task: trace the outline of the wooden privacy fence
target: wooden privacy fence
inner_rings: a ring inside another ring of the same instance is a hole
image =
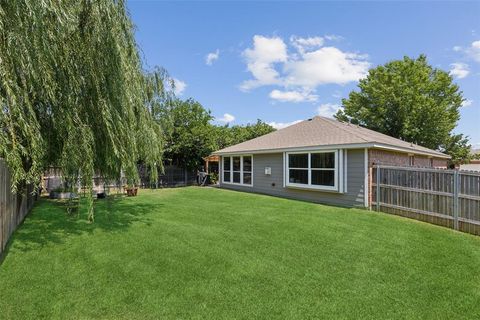
[[[18,191],[16,195],[11,192],[11,186],[10,173],[3,159],[0,159],[0,255],[3,253],[10,237],[12,234],[23,220],[33,206],[36,196],[32,194],[33,186],[28,186],[27,189],[22,192]]]
[[[381,211],[404,216],[474,234],[480,235],[480,172],[469,171],[449,170],[429,168],[402,167],[375,165],[372,172],[372,208]]]
[[[193,185],[197,184],[197,174],[196,170],[189,170],[176,165],[164,165],[164,173],[159,172],[158,180],[157,183],[151,183],[150,178],[150,173],[148,169],[144,166],[139,166],[140,185],[143,187],[177,187]]]

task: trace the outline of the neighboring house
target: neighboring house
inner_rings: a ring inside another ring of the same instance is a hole
[[[382,164],[404,166],[439,167],[446,168],[449,156],[437,151],[406,142],[368,129],[318,116],[280,130],[218,151],[213,154],[220,156],[220,187],[225,188],[272,195],[309,201],[346,206],[369,206],[369,199],[371,183],[371,169],[373,164]]]
[[[460,164],[460,170],[476,171],[480,171],[480,160],[472,160],[467,164]],[[478,155],[480,154],[480,150],[472,150],[472,154],[474,155]]]

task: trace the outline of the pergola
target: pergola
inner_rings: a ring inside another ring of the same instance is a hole
[[[203,159],[205,162],[205,170],[208,174],[209,172],[209,163],[212,162],[219,162],[219,156],[217,155],[212,155],[208,156],[203,158]]]

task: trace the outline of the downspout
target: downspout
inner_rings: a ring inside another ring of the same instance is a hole
[[[368,153],[368,148],[364,148],[364,170],[365,168],[364,175],[364,204],[365,208],[370,208],[370,203],[369,199],[370,189],[371,185],[370,184],[371,171],[369,167],[369,163],[368,158],[369,160]]]

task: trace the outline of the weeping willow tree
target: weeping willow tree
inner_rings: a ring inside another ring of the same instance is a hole
[[[123,171],[130,184],[138,180],[137,164],[140,159],[153,168],[161,164],[162,148],[162,130],[153,118],[152,110],[164,90],[160,80],[165,74],[158,70],[146,76],[143,72],[130,18],[123,0],[41,0],[0,0],[0,157],[4,158],[12,173],[12,186],[15,191],[29,183],[36,183],[44,168],[51,165],[60,166],[67,181],[80,182],[92,191],[92,176],[96,173],[107,179],[118,179]],[[90,197],[89,219],[93,221],[93,205]]]

